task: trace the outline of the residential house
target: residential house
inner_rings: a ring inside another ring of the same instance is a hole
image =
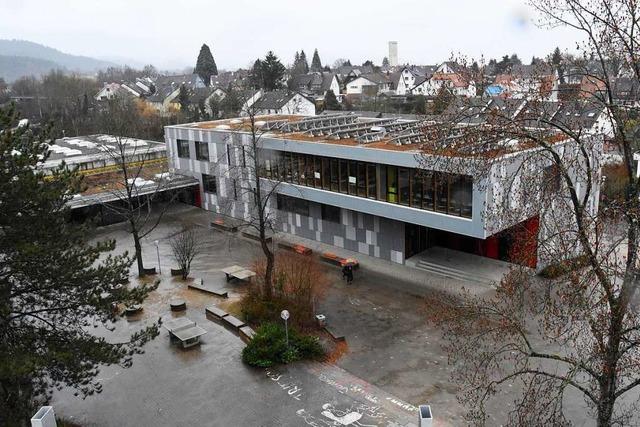
[[[559,83],[559,75],[557,70],[547,65],[542,64],[540,65],[520,65],[512,67],[508,72],[497,75],[494,84],[502,88],[501,96],[509,98],[533,98],[554,101],[558,101]]]
[[[300,93],[296,91],[282,90],[274,91],[261,93],[261,96],[253,103],[252,107],[257,115],[299,115],[310,116],[315,115],[315,103],[311,100]]]
[[[375,96],[379,94],[391,91],[392,83],[388,76],[382,73],[370,73],[366,74],[363,74],[356,78],[349,81],[346,85],[346,95],[356,95]]]
[[[155,92],[145,100],[152,106],[162,113],[167,113],[177,104],[173,102],[178,96],[180,91],[180,87],[184,85],[186,89],[193,91],[197,89],[206,87],[201,77],[196,74],[189,74],[185,75],[161,76],[155,80]]]

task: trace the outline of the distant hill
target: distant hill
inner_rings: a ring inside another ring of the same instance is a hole
[[[89,57],[67,54],[56,49],[32,42],[23,40],[12,40],[0,39],[0,76],[9,82],[26,75],[40,75],[45,74],[52,69],[61,69],[83,73],[89,73],[112,66],[119,65],[114,63]]]

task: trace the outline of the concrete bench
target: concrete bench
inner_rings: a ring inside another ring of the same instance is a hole
[[[222,219],[216,219],[210,223],[211,227],[212,228],[218,230],[218,231],[235,232],[238,230],[237,226],[225,223]]]
[[[170,271],[171,276],[182,276],[183,274],[183,270],[181,269],[175,269],[171,268]]]
[[[324,330],[336,341],[344,341],[346,340],[344,335],[337,331],[333,328],[326,326],[325,325]]]
[[[143,268],[143,273],[146,275],[153,275],[157,274],[156,269],[155,267],[151,268]]]
[[[188,288],[193,289],[204,292],[223,298],[228,298],[228,292],[223,290],[210,288],[205,285],[203,279],[194,279],[194,281],[188,284]]]
[[[252,340],[255,335],[255,331],[249,326],[244,326],[240,328],[239,329],[239,335],[244,342],[247,343]]]
[[[231,327],[233,330],[238,331],[241,327],[245,326],[245,323],[239,319],[231,315],[228,315],[224,317],[223,316],[222,320],[225,325]]]
[[[228,313],[221,309],[215,306],[205,307],[205,313],[207,317],[211,317],[215,320],[221,320],[225,317],[229,315]]]
[[[241,234],[245,237],[259,242],[261,240],[260,239],[259,235],[247,231],[243,231]],[[271,243],[272,242],[272,238],[271,236],[267,236],[265,239],[267,243]]]
[[[304,255],[311,255],[313,251],[309,248],[305,246],[298,244],[294,244],[286,242],[279,242],[278,245],[281,248],[293,251],[299,254]]]

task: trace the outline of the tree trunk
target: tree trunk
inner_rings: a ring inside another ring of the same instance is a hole
[[[614,403],[615,401],[610,399],[608,396],[602,396],[601,402],[599,403],[597,411],[597,427],[611,427],[611,420],[613,412]]]
[[[266,265],[264,279],[264,287],[263,292],[265,299],[271,299],[272,295],[272,279],[274,267],[274,256],[269,247],[267,240],[266,241],[264,230],[261,230],[261,244],[266,260]]]
[[[135,252],[135,256],[137,264],[138,272],[138,277],[144,277],[145,275],[142,257],[142,252],[140,240],[137,229],[134,227],[132,227],[132,235],[134,240]]]

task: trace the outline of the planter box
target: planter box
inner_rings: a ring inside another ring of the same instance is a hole
[[[260,237],[257,235],[253,233],[245,231],[244,231],[241,233],[244,237],[260,242]],[[272,238],[273,237],[269,236],[265,238],[265,239],[267,243],[271,243],[272,242]]]
[[[56,422],[54,411],[52,406],[42,406],[31,419],[31,427],[56,427],[57,423]]]
[[[143,271],[145,275],[153,275],[157,274],[156,269],[155,267],[151,268],[144,268]]]
[[[210,223],[211,227],[219,231],[234,232],[238,231],[237,230],[237,226],[226,224],[223,220],[219,219],[217,219]]]
[[[313,251],[309,248],[305,246],[298,244],[292,244],[285,242],[281,242],[277,244],[281,248],[293,251],[302,255],[311,255]]]

